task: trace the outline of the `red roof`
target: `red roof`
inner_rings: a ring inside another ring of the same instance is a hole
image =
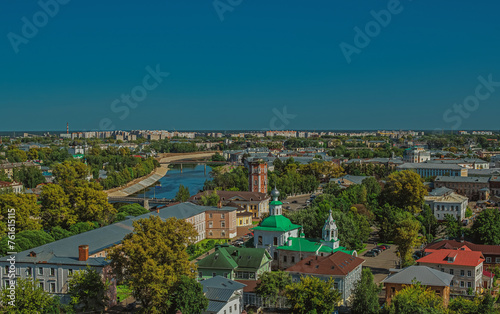
[[[287,272],[296,272],[304,274],[311,274],[330,275],[345,276],[364,262],[364,259],[358,258],[340,251],[339,251],[327,256],[317,256],[305,258],[294,265],[286,269]]]
[[[458,249],[464,247],[464,246],[468,248],[472,251],[478,251],[484,254],[493,255],[500,255],[500,245],[488,245],[476,244],[466,241],[461,242],[454,240],[442,240],[444,241],[439,241],[431,243],[424,248],[425,252],[429,249],[435,250],[444,249]]]
[[[476,267],[477,266],[484,262],[484,258],[481,252],[474,251],[446,249],[439,250],[426,250],[431,253],[421,258],[416,261],[417,263],[436,264],[444,264],[466,266]]]

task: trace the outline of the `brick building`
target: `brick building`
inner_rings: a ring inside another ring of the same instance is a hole
[[[267,195],[268,188],[267,167],[267,163],[260,161],[254,161],[248,163],[249,169],[249,191],[254,192],[266,193]]]

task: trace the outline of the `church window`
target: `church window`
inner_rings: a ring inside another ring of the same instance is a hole
[[[261,245],[263,244],[262,237],[263,236],[259,236],[258,239],[258,244]]]

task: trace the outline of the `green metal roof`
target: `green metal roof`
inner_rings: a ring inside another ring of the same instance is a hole
[[[284,204],[280,201],[272,201],[271,200],[270,205],[282,205]]]
[[[292,242],[290,246],[286,245],[277,247],[279,248],[276,249],[280,250],[297,251],[308,252],[331,253],[338,252],[336,251],[341,251],[352,256],[353,250],[348,250],[344,247],[340,246],[336,249],[333,249],[325,244],[325,242],[319,241],[315,239],[300,238],[290,237],[291,242]]]
[[[281,215],[273,215],[264,219],[260,225],[260,226],[255,227],[251,230],[273,231],[277,231],[284,232],[297,229],[301,227],[302,226],[291,223],[290,219],[287,218]]]
[[[256,271],[266,262],[272,260],[268,252],[262,248],[240,248],[232,246],[221,246],[215,250],[215,252],[198,262],[198,268],[221,269],[231,269],[241,271]]]

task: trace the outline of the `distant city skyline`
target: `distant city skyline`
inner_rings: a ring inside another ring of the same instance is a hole
[[[312,3],[298,0],[201,2],[196,4],[178,1],[150,1],[143,3],[127,0],[115,2],[43,0],[29,3],[12,2],[0,12],[0,24],[4,32],[0,45],[2,56],[0,60],[0,131],[40,131],[63,132],[68,121],[72,130],[142,129],[187,130],[249,130],[253,129],[326,130],[498,130],[497,118],[500,114],[500,44],[499,21],[500,2],[487,1],[480,4],[462,1],[405,0],[338,2],[322,0]],[[218,7],[214,3],[233,4]]]

